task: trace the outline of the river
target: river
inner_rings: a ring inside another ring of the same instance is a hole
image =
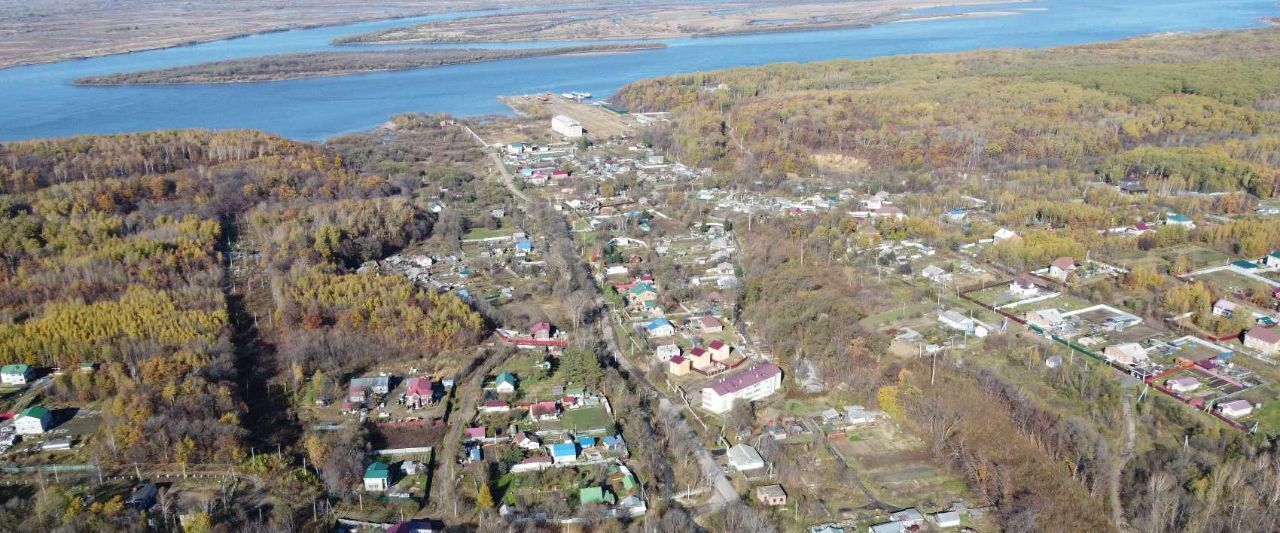
[[[938,8],[924,12],[938,16],[964,11],[1018,12],[1007,16],[939,18],[852,29],[665,40],[666,49],[623,54],[532,58],[415,70],[252,84],[105,87],[80,87],[70,83],[78,77],[158,68],[266,54],[341,49],[330,44],[334,37],[466,14],[452,14],[270,33],[188,46],[0,70],[0,140],[4,140],[191,127],[257,129],[305,140],[319,140],[341,133],[369,129],[395,114],[413,111],[444,112],[462,116],[509,112],[496,99],[499,95],[576,91],[607,95],[633,80],[677,73],[762,64],[1013,47],[1030,48],[1103,41],[1153,33],[1260,27],[1262,17],[1280,15],[1276,0],[1042,0],[1038,2],[963,8]],[[509,43],[484,46],[544,46],[548,43]]]

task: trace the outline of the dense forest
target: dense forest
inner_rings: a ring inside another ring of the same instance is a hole
[[[140,85],[163,84],[238,83],[262,82],[425,68],[489,61],[576,54],[619,53],[660,48],[666,46],[660,43],[615,44],[513,49],[428,49],[424,48],[400,50],[323,52],[282,54],[209,62],[186,66],[146,71],[121,73],[76,79],[74,83],[82,85]]]
[[[653,138],[686,161],[733,171],[749,179],[756,175],[775,182],[789,175],[839,172],[822,164],[824,153],[848,155],[875,169],[932,176],[940,184],[968,174],[1056,168],[1109,181],[1139,180],[1161,193],[1245,191],[1264,197],[1276,196],[1280,153],[1276,149],[1280,120],[1275,93],[1280,87],[1280,29],[1224,34],[1153,38],[1039,51],[997,51],[776,65],[668,77],[634,83],[619,91],[619,104],[635,110],[670,111],[678,119],[668,133]]]
[[[482,316],[455,296],[423,289],[400,277],[356,274],[355,267],[432,236],[437,216],[404,186],[419,187],[428,172],[391,180],[355,153],[348,163],[337,148],[299,143],[255,132],[174,131],[8,143],[0,152],[0,359],[43,367],[75,368],[92,363],[93,372],[61,372],[46,395],[50,401],[102,402],[102,425],[84,444],[93,460],[102,467],[216,464],[237,465],[247,473],[297,481],[280,485],[278,525],[287,523],[327,485],[342,498],[362,468],[359,453],[328,452],[312,458],[323,481],[292,462],[293,455],[263,455],[265,446],[301,445],[284,392],[318,374],[324,387],[381,357],[415,357],[472,345],[488,327]],[[125,520],[118,512],[110,515],[35,514],[22,523],[34,528],[96,524],[85,520]],[[236,524],[246,507],[226,502],[209,510],[217,522]],[[430,124],[439,133],[438,120],[403,121],[406,128]],[[449,144],[452,134],[435,133],[433,137]]]

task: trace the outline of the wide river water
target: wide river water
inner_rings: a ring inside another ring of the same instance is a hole
[[[367,129],[398,113],[417,111],[475,115],[509,112],[495,97],[538,92],[586,91],[604,97],[630,81],[663,75],[757,64],[1015,47],[1040,47],[1102,41],[1163,32],[1262,27],[1261,17],[1280,15],[1276,0],[1043,0],[1037,2],[964,8],[938,8],[926,12],[941,15],[965,11],[1018,12],[1014,15],[923,20],[854,29],[666,40],[666,49],[623,54],[532,58],[405,71],[251,84],[104,87],[78,87],[70,82],[79,77],[124,71],[143,70],[265,54],[340,49],[329,44],[334,37],[461,15],[455,14],[270,33],[182,47],[0,70],[0,140],[192,127],[258,129],[300,139],[317,140],[341,133]],[[488,46],[547,46],[544,42],[483,45]]]

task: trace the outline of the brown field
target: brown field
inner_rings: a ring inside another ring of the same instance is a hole
[[[271,31],[446,12],[547,4],[550,0],[519,2],[511,0],[443,0],[431,2],[416,0],[385,0],[377,2],[354,0],[227,0],[192,2],[176,2],[169,0],[0,0],[0,68],[13,66],[176,46]],[[582,0],[554,0],[556,5],[578,3]]]
[[[733,2],[712,4],[616,6],[498,15],[428,23],[411,27],[386,30],[347,38],[345,42],[377,43],[396,42],[455,42],[624,39],[651,39],[853,27],[914,18],[912,10],[949,5],[935,0],[860,0],[794,1],[763,4],[752,2]],[[972,0],[970,4],[982,4],[992,0]]]

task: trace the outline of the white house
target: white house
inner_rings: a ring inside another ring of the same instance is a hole
[[[1264,258],[1262,262],[1264,266],[1273,268],[1280,267],[1280,251],[1274,251]]]
[[[996,243],[1018,238],[1018,234],[1012,231],[1005,228],[1001,228],[993,234],[993,239]]]
[[[1240,306],[1234,302],[1224,299],[1219,299],[1213,304],[1212,311],[1214,315],[1229,318],[1233,317]]]
[[[948,511],[934,514],[934,520],[939,528],[946,528],[959,527],[961,524],[961,520],[960,513],[956,511]]]
[[[936,283],[948,283],[952,280],[952,275],[936,265],[928,265],[921,271],[920,276],[925,279],[929,280]]]
[[[1019,276],[1010,283],[1008,291],[1011,296],[1022,298],[1028,298],[1036,296],[1039,292],[1040,288],[1030,277],[1024,276]]]
[[[962,331],[968,331],[973,328],[974,322],[972,319],[967,317],[957,310],[953,309],[944,311],[938,313],[938,319],[943,325],[955,330]]]
[[[753,401],[762,399],[778,391],[781,387],[782,371],[775,365],[767,363],[753,366],[744,371],[722,379],[702,389],[702,407],[714,413],[728,413],[736,400]]]
[[[1182,393],[1189,392],[1199,388],[1200,384],[1196,378],[1189,376],[1185,376],[1167,380],[1166,381],[1166,387],[1175,392]]]
[[[746,472],[760,469],[765,467],[765,462],[758,452],[749,445],[740,443],[730,447],[727,451],[728,463],[732,467],[740,472]]]
[[[647,332],[650,337],[659,338],[666,337],[674,335],[675,331],[674,327],[668,319],[664,318],[658,318],[648,323],[645,327]]]
[[[1237,418],[1245,416],[1251,413],[1254,407],[1248,400],[1238,399],[1216,405],[1216,408],[1222,415],[1233,418]]]
[[[41,406],[32,406],[20,411],[14,422],[15,433],[22,435],[29,435],[42,434],[52,425],[52,411],[45,407]]]
[[[30,379],[33,371],[29,365],[19,363],[15,364],[4,365],[0,370],[0,384],[7,385],[26,385]]]
[[[1049,277],[1065,282],[1071,274],[1077,271],[1077,266],[1073,258],[1064,256],[1056,259],[1051,262],[1048,272]]]
[[[391,477],[390,469],[387,464],[379,462],[374,462],[367,467],[363,477],[363,483],[366,491],[385,491],[390,487]]]
[[[658,360],[666,362],[677,356],[681,355],[682,351],[679,345],[675,344],[659,345],[655,350],[655,356]]]
[[[1027,323],[1043,328],[1053,328],[1061,325],[1065,321],[1057,308],[1050,308],[1032,311],[1026,314],[1025,319]]]
[[[578,138],[583,136],[583,129],[580,123],[574,119],[564,115],[556,115],[551,120],[551,129],[555,132],[569,138]]]
[[[1111,345],[1104,348],[1103,355],[1108,360],[1118,362],[1125,364],[1132,365],[1149,360],[1146,350],[1142,348],[1139,344],[1131,342]]]

